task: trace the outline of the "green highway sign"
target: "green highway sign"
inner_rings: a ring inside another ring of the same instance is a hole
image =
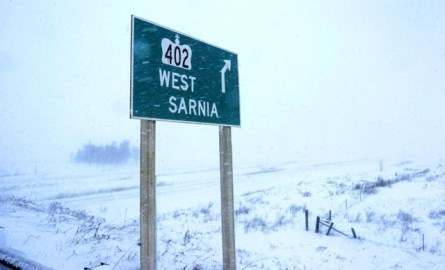
[[[233,53],[211,45],[176,31],[168,29],[142,19],[132,16],[131,63],[131,92],[130,117],[138,119],[161,120],[212,124],[222,126],[240,126],[240,104],[237,55]]]

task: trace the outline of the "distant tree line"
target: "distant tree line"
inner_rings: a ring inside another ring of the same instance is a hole
[[[110,164],[119,164],[127,162],[131,159],[135,159],[138,157],[139,151],[137,147],[130,147],[130,142],[127,140],[125,140],[120,143],[112,142],[111,144],[98,146],[91,143],[87,143],[80,149],[79,149],[75,155],[74,160],[77,163],[84,163],[105,165]]]

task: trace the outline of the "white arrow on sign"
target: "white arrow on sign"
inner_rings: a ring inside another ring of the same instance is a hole
[[[225,63],[224,67],[222,68],[220,72],[221,72],[221,79],[222,93],[225,93],[225,73],[228,69],[230,72],[231,66],[231,61],[229,60],[223,60]]]

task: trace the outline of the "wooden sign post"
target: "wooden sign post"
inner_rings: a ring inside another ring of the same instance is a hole
[[[223,270],[236,270],[235,247],[234,211],[233,184],[233,165],[232,154],[231,131],[231,127],[219,127],[219,140],[220,162],[220,178],[221,200],[221,210],[222,232],[223,260]]]
[[[156,189],[155,166],[155,152],[156,122],[151,120],[141,120],[140,173],[140,240],[141,244],[140,253],[140,260],[141,270],[156,270]]]

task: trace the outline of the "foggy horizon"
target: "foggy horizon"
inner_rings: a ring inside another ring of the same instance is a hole
[[[445,111],[443,107],[445,100],[445,17],[445,2],[435,1],[422,3],[401,1],[326,2],[282,1],[272,3],[204,1],[173,3],[134,1],[123,3],[100,1],[89,3],[42,1],[31,2],[3,1],[0,5],[0,89],[1,99],[0,172],[10,173],[34,170],[34,166],[69,163],[72,156],[87,143],[101,145],[129,140],[132,146],[139,146],[140,121],[129,118],[130,72],[130,38],[132,14],[234,52],[238,54],[241,104],[241,128],[232,128],[234,167],[250,164],[276,164],[282,162],[330,161],[367,158],[403,160],[444,157]],[[161,170],[185,167],[218,167],[218,126],[175,123],[157,121],[157,161]]]

